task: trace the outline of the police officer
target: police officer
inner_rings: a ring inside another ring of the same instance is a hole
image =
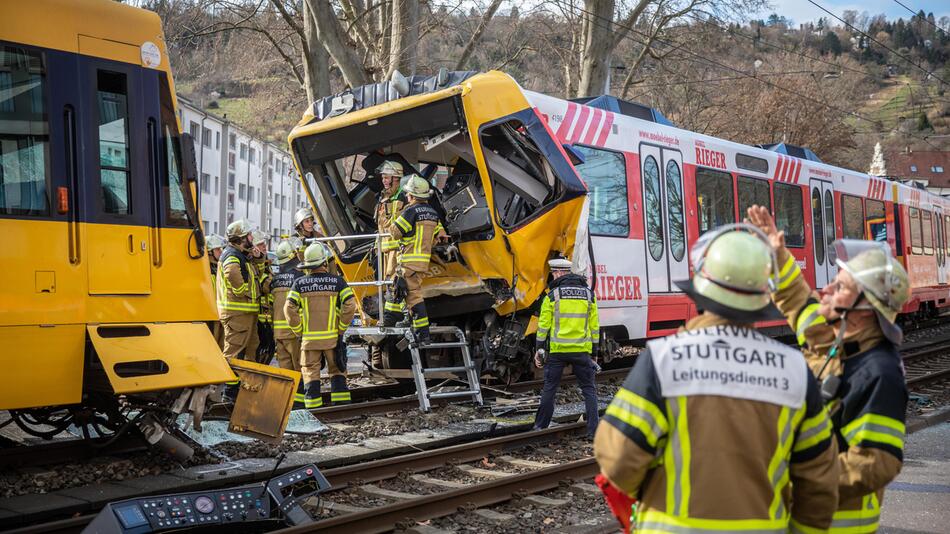
[[[277,257],[278,271],[272,278],[270,286],[272,300],[273,318],[273,327],[277,360],[279,367],[300,372],[300,340],[291,329],[287,320],[284,310],[288,295],[295,280],[304,274],[298,270],[299,261],[296,256],[296,247],[291,240],[285,239],[278,244],[275,252]],[[303,382],[300,382],[298,391],[295,395],[295,407],[301,408],[305,406]]]
[[[270,286],[272,277],[271,264],[267,254],[267,247],[270,236],[259,229],[253,231],[251,235],[254,248],[251,254],[251,261],[259,286],[259,300],[260,304],[255,332],[250,340],[248,351],[258,363],[269,363],[274,353],[274,344],[272,324],[272,297],[270,293]]]
[[[902,466],[906,406],[908,395],[901,359],[897,347],[902,341],[902,331],[895,323],[898,314],[909,297],[909,281],[906,271],[891,254],[887,244],[872,241],[840,240],[833,243],[838,271],[833,281],[818,294],[810,289],[794,258],[784,245],[784,232],[778,231],[767,209],[753,205],[748,211],[748,218],[768,235],[781,264],[780,280],[773,299],[796,333],[799,343],[819,381],[833,422],[840,453],[839,505],[830,529],[832,533],[873,532],[877,529],[885,486],[896,477]]]
[[[375,217],[377,225],[378,233],[388,233],[396,217],[401,214],[406,204],[406,197],[400,186],[400,180],[403,175],[403,167],[398,162],[386,161],[379,169],[382,185],[382,189],[379,195]],[[383,271],[380,275],[380,279],[389,280],[396,274],[399,240],[392,237],[382,239]],[[405,302],[395,302],[394,296],[391,289],[386,291],[386,298],[383,310],[382,326],[393,326],[401,319],[405,311]],[[381,355],[377,350],[373,355],[373,363],[375,367],[381,365]]]
[[[777,283],[776,260],[765,235],[750,225],[732,225],[705,233],[691,249],[692,280],[675,282],[704,313],[688,321],[678,334],[649,342],[608,408],[595,436],[594,451],[602,473],[596,479],[613,511],[628,529],[632,520],[638,530],[650,532],[817,532],[829,526],[837,501],[837,449],[818,386],[801,353],[756,331],[751,324],[779,315],[770,301],[770,288]]]
[[[390,226],[390,232],[394,238],[400,241],[394,289],[394,302],[402,303],[404,300],[412,320],[411,324],[417,342],[425,344],[429,341],[429,321],[425,304],[422,294],[422,281],[424,275],[428,270],[432,248],[435,242],[447,237],[440,221],[438,213],[427,201],[432,192],[428,181],[418,175],[412,174],[403,188],[409,200],[409,204]]]
[[[535,364],[544,368],[544,381],[539,408],[534,423],[535,429],[548,428],[555,408],[555,396],[565,366],[571,365],[584,397],[588,437],[593,436],[598,424],[598,403],[594,381],[595,363],[591,358],[599,343],[599,323],[596,299],[583,276],[571,273],[571,261],[564,259],[553,259],[548,262],[554,279],[542,301],[537,330]],[[545,362],[544,353],[550,353]]]
[[[216,234],[212,234],[207,236],[205,243],[211,274],[212,288],[216,299],[217,291],[217,275],[219,260],[227,244],[224,238]],[[215,320],[208,323],[219,348],[223,348],[224,342],[224,335],[220,320]]]
[[[294,281],[283,309],[290,327],[301,339],[301,370],[303,377],[306,409],[322,407],[320,374],[321,364],[325,360],[331,380],[331,404],[346,404],[352,400],[346,382],[346,352],[342,336],[352,319],[356,309],[354,293],[343,278],[327,272],[327,264],[331,257],[328,250],[321,243],[314,243],[306,247],[304,261],[297,266],[306,273]]]
[[[221,256],[217,273],[217,300],[219,315],[224,331],[224,355],[229,358],[252,359],[254,356],[246,352],[252,337],[256,332],[257,315],[259,310],[258,292],[259,286],[254,270],[248,258],[253,247],[250,236],[250,225],[245,220],[238,220],[227,226],[228,245]]]

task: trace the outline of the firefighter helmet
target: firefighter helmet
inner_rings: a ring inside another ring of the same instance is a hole
[[[275,252],[278,264],[282,265],[296,257],[296,248],[293,242],[288,239],[283,239],[278,245]]]
[[[322,244],[318,242],[311,244],[305,249],[303,261],[299,264],[299,268],[317,268],[325,264],[330,258],[329,250]]]
[[[207,236],[205,240],[206,248],[209,252],[216,249],[222,249],[226,247],[227,243],[224,238],[216,234],[212,234]]]
[[[387,160],[379,167],[378,172],[380,175],[403,176],[403,166],[398,162]]]
[[[882,331],[888,339],[895,343],[900,343],[902,338],[902,330],[895,324],[897,316],[910,296],[909,279],[906,270],[891,254],[889,246],[883,242],[843,239],[835,241],[833,248],[838,267],[850,274],[863,293],[876,315]],[[859,304],[855,309],[861,309]]]
[[[417,174],[413,174],[408,179],[403,188],[407,195],[417,198],[425,199],[430,197],[431,193],[431,188],[428,181]]]
[[[299,227],[302,222],[308,218],[315,219],[312,210],[309,208],[306,207],[298,209],[295,213],[294,218],[294,228]]]
[[[251,232],[252,239],[252,243],[256,246],[269,241],[269,235],[261,230],[258,229]]]
[[[251,228],[249,223],[245,220],[241,219],[231,223],[227,227],[226,232],[228,238],[237,237],[243,237],[251,233]]]
[[[777,281],[777,260],[766,236],[756,227],[744,224],[726,226],[705,234],[695,243],[691,251],[693,277],[692,281],[676,281],[676,285],[692,297],[699,307],[730,319],[744,321],[754,321],[780,316],[772,303],[770,292],[775,289]]]

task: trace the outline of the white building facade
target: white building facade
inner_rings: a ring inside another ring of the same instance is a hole
[[[227,119],[207,112],[184,97],[178,96],[180,118],[183,131],[190,133],[194,139],[199,180],[200,215],[205,233],[224,236],[227,225],[236,220],[245,219],[255,228],[261,229],[272,236],[272,249],[282,235],[289,235],[293,232],[292,223],[293,213],[308,203],[299,182],[290,154],[275,144],[255,138]]]

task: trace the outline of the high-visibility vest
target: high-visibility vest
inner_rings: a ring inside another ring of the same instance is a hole
[[[566,282],[553,288],[544,298],[538,323],[537,338],[540,343],[546,340],[550,334],[550,353],[576,353],[591,352],[593,344],[599,341],[599,321],[595,295],[579,279],[577,283]]]
[[[217,303],[220,314],[226,311],[254,313],[259,312],[258,291],[258,283],[255,277],[254,272],[243,253],[233,247],[228,246],[219,261],[216,289],[217,293]],[[244,282],[241,286],[232,286],[226,275],[229,266],[238,264],[241,271]]]

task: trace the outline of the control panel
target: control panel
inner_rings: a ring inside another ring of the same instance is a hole
[[[287,524],[294,525],[302,524],[312,520],[309,514],[300,506],[301,502],[310,496],[326,490],[330,487],[329,482],[313,464],[296,469],[270,480],[267,485],[267,489],[276,504],[277,513],[282,517]]]

